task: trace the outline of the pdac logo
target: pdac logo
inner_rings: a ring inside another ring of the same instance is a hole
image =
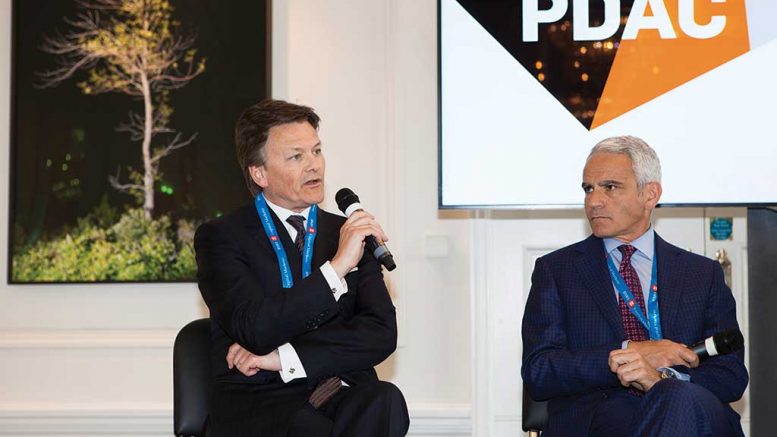
[[[457,0],[459,4],[588,129],[593,129],[749,51],[750,47],[745,0]]]

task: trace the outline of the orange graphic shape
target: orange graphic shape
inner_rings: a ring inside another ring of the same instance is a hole
[[[713,15],[726,15],[726,24],[720,35],[707,39],[696,39],[684,34],[679,26],[678,11],[678,0],[664,0],[677,37],[676,39],[661,39],[658,30],[652,29],[639,30],[636,39],[621,41],[601,97],[591,126],[591,130],[717,67],[749,51],[749,41],[744,0],[735,0],[724,3],[712,3],[708,0],[695,0],[695,21],[701,25],[709,23]],[[644,15],[652,15],[649,6]]]

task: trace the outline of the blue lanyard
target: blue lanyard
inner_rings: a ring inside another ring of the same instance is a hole
[[[609,272],[613,282],[620,296],[627,304],[631,312],[648,331],[651,340],[657,340],[662,339],[662,332],[660,322],[658,303],[657,268],[656,254],[654,253],[652,265],[652,269],[648,300],[647,305],[647,318],[634,298],[634,296],[617,269],[613,261],[611,256],[607,254]],[[637,291],[641,293],[642,289]]]
[[[262,223],[265,232],[276,255],[280,270],[283,288],[291,288],[293,285],[293,279],[288,259],[280,238],[272,220],[268,205],[262,193],[259,193],[255,199],[255,206]],[[311,207],[308,215],[305,239],[302,254],[302,277],[305,278],[310,275],[313,255],[313,248],[317,230],[317,205],[313,204]]]

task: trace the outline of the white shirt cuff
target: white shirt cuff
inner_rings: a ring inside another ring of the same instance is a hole
[[[281,364],[281,368],[280,375],[284,383],[287,383],[295,379],[304,378],[307,376],[304,368],[293,346],[289,343],[286,343],[278,347],[279,356]]]
[[[348,287],[346,282],[344,279],[340,279],[334,269],[331,265],[329,260],[322,265],[320,269],[324,277],[329,285],[334,297],[336,301],[339,301],[340,297],[344,294],[348,292]]]
[[[629,345],[630,340],[625,340],[622,342],[622,346],[621,349],[627,349],[628,347],[628,343]]]

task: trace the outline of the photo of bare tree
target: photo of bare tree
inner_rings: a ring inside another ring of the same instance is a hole
[[[242,107],[268,95],[267,4],[261,1],[82,0],[18,0],[14,2],[14,50],[11,199],[12,207],[9,282],[193,281],[196,268],[191,243],[195,226],[248,200],[232,153],[232,125]]]
[[[157,178],[159,160],[179,148],[186,146],[196,138],[196,133],[182,141],[181,134],[169,127],[169,117],[172,111],[168,97],[170,91],[183,87],[205,70],[205,58],[196,61],[195,36],[182,35],[179,30],[180,25],[172,17],[173,7],[165,0],[95,0],[77,2],[81,10],[76,19],[67,21],[71,29],[64,34],[45,38],[41,50],[57,56],[59,67],[41,73],[42,87],[55,86],[71,78],[81,69],[88,73],[87,78],[76,85],[87,95],[114,92],[143,98],[143,113],[129,112],[129,121],[119,129],[130,133],[132,141],[142,141],[143,173],[132,170],[130,178],[139,183],[120,183],[118,174],[109,179],[113,187],[142,197],[145,218],[151,218],[154,210],[154,183]],[[154,136],[165,133],[175,134],[167,144],[155,151],[151,152],[151,141]]]

